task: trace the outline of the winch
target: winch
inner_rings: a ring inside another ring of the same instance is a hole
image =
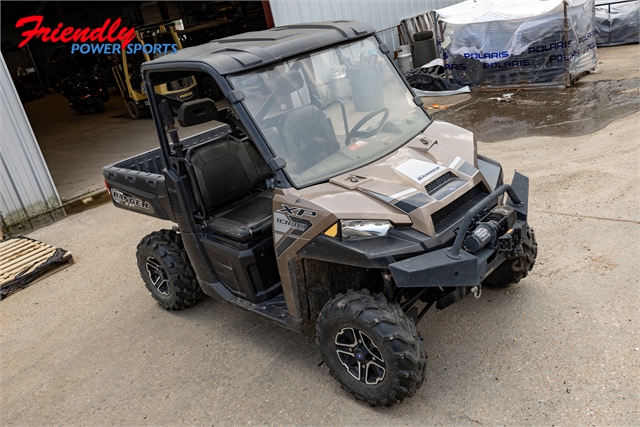
[[[474,254],[484,247],[488,245],[495,247],[498,238],[508,232],[513,226],[516,220],[517,214],[513,208],[506,206],[500,206],[492,210],[485,219],[477,223],[475,229],[464,241],[464,245],[467,251]]]

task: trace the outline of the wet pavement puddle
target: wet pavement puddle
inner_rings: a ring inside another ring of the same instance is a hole
[[[587,135],[603,128],[615,120],[640,111],[640,79],[629,80],[613,81],[578,82],[571,88],[524,89],[489,92],[472,92],[469,100],[433,114],[434,119],[449,122],[463,127],[474,132],[478,140],[484,142],[501,141],[530,136],[557,136],[561,137]]]

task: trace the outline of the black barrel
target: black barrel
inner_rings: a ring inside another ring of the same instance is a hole
[[[419,67],[437,58],[436,47],[433,32],[429,30],[426,31],[414,33],[413,37],[414,41],[413,48],[413,60],[414,68]]]

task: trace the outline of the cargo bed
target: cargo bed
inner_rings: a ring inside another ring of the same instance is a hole
[[[122,160],[110,165],[103,167],[105,182],[111,194],[112,200],[115,206],[162,219],[175,221],[163,174],[164,165],[159,147],[141,154]]]
[[[174,210],[180,210],[178,200],[176,195],[168,193],[163,173],[165,168],[160,147],[103,167],[103,172],[105,183],[110,191],[114,205],[121,208],[152,216],[157,218],[175,221]],[[216,140],[231,133],[230,125],[221,123],[217,127],[186,137],[180,141],[184,150]],[[171,144],[170,149],[174,149]]]

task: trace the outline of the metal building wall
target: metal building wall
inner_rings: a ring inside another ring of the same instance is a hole
[[[0,53],[0,226],[11,234],[42,225],[64,216],[64,210],[60,209],[61,201],[15,88],[3,57]]]
[[[355,19],[369,23],[374,27],[385,44],[393,51],[399,43],[397,29],[401,20],[458,3],[464,0],[312,0],[270,0],[270,5],[275,25],[280,26],[299,23],[348,19]]]

